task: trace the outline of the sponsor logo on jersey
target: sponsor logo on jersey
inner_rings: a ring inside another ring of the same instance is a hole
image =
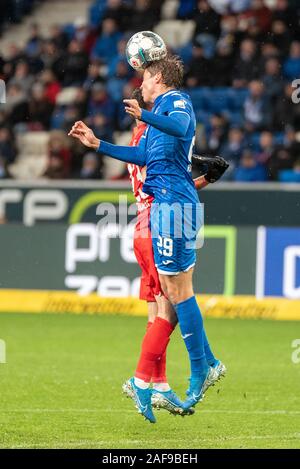
[[[184,100],[177,100],[175,101],[174,102],[174,107],[177,108],[181,108],[185,109],[186,108],[186,104]]]

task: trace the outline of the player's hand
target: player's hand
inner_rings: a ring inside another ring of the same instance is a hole
[[[78,139],[82,142],[81,143],[90,148],[97,150],[100,144],[100,140],[96,138],[92,130],[88,127],[81,121],[76,121],[68,135]]]
[[[139,105],[137,100],[133,99],[125,99],[123,101],[125,105],[125,112],[129,114],[136,119],[141,119],[141,115],[142,111]]]
[[[227,169],[228,169],[229,165],[223,157],[217,156],[212,157],[210,156],[205,156],[193,154],[193,158],[200,164],[200,170],[204,176],[207,182],[213,183],[220,179]]]

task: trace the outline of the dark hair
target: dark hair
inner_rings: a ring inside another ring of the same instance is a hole
[[[177,89],[181,87],[183,82],[184,71],[184,67],[183,63],[179,57],[174,55],[168,55],[167,57],[161,60],[150,63],[146,68],[150,72],[151,76],[153,76],[160,72],[162,76],[162,83],[168,87],[173,87]]]
[[[139,88],[137,88],[133,90],[131,98],[137,100],[139,105],[142,109],[146,109],[147,107],[146,103],[145,103],[143,98],[141,89]]]

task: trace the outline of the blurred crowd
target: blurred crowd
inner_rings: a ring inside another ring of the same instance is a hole
[[[230,0],[182,0],[178,3],[177,20],[194,21],[195,27],[192,39],[178,49],[169,44],[170,50],[182,57],[185,65],[185,88],[192,98],[198,123],[196,145],[198,152],[223,155],[231,164],[226,179],[238,181],[257,181],[278,180],[288,182],[300,182],[300,107],[295,80],[300,78],[300,4],[286,0],[245,0],[237,2]],[[9,177],[9,164],[17,158],[16,135],[25,132],[43,130],[50,131],[47,168],[44,176],[51,178],[82,178],[87,179],[104,177],[103,159],[65,136],[75,120],[82,119],[94,130],[98,137],[113,142],[115,131],[128,131],[132,126],[132,120],[125,114],[122,99],[130,97],[133,90],[141,84],[141,74],[129,68],[125,55],[126,42],[133,33],[143,30],[152,30],[160,22],[163,1],[159,0],[97,0],[90,6],[89,23],[80,18],[73,24],[68,24],[63,27],[51,26],[49,32],[41,31],[38,24],[31,24],[30,38],[23,50],[12,44],[4,56],[0,56],[0,76],[7,84],[7,104],[0,106],[0,178]],[[30,9],[30,0],[24,0],[24,5]],[[72,91],[70,99],[66,99],[68,89]]]

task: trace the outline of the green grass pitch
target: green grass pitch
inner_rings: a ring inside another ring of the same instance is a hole
[[[217,354],[228,365],[228,375],[214,388],[208,391],[203,403],[198,405],[194,416],[184,418],[171,416],[164,411],[156,412],[158,422],[152,426],[137,414],[132,402],[121,394],[121,383],[133,374],[145,325],[147,319],[123,316],[30,315],[14,314],[0,314],[0,338],[7,343],[7,364],[0,364],[1,409],[0,424],[0,448],[7,448],[261,448],[300,448],[300,365],[292,362],[292,341],[300,337],[300,323],[245,320],[206,319],[205,323],[211,343]],[[183,397],[187,386],[188,368],[187,357],[182,339],[176,330],[170,344],[168,355],[168,373],[171,386]]]

